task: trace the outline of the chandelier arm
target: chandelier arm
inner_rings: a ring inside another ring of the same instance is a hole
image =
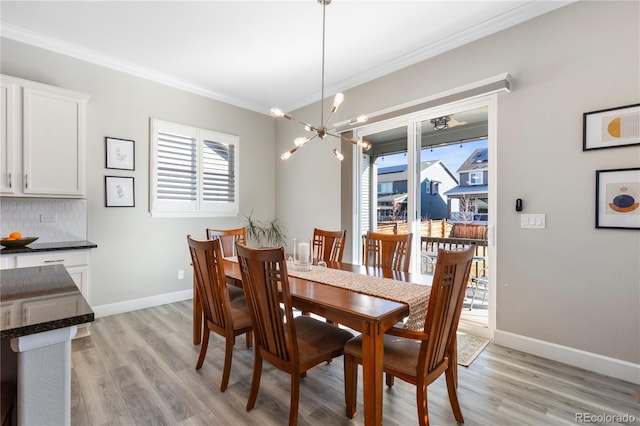
[[[285,114],[284,117],[285,118],[289,120],[293,121],[302,125],[309,128],[309,129],[313,131],[317,131],[317,128],[305,122],[301,121],[294,117],[288,114]]]
[[[332,136],[341,140],[342,141],[350,142],[351,144],[362,147],[363,150],[368,151],[371,147],[371,146],[370,142],[364,140],[360,140],[353,138],[349,138],[339,135],[333,133],[327,132],[326,134],[330,136]]]
[[[335,111],[337,111],[337,108],[332,108],[327,118],[326,122],[322,123],[321,121],[322,126],[325,128],[327,127],[327,125],[329,122]],[[336,135],[331,135],[334,136]],[[329,134],[328,132],[327,134]]]

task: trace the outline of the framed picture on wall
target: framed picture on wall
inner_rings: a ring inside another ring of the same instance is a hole
[[[108,137],[105,137],[106,163],[106,168],[110,169],[135,170],[135,152],[134,148],[135,142],[132,140],[121,139]]]
[[[633,145],[640,145],[640,104],[628,105],[630,106],[619,107],[585,113],[583,115],[583,151],[615,147],[621,147]]]
[[[640,229],[640,168],[629,168],[625,169],[596,170],[596,228]]]
[[[134,177],[129,177],[105,176],[105,207],[135,207],[134,181]]]

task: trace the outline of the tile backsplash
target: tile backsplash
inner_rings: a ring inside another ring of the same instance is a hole
[[[5,237],[11,232],[18,231],[24,236],[39,236],[38,242],[54,242],[87,240],[87,199],[49,199],[27,198],[0,198],[0,236]]]

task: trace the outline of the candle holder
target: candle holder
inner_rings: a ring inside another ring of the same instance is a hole
[[[293,257],[294,269],[297,271],[311,271],[312,260],[311,239],[294,239],[294,252]]]

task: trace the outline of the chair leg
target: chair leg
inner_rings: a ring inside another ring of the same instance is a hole
[[[289,426],[296,426],[297,424],[298,415],[300,378],[301,374],[307,374],[305,373],[298,374],[291,374],[291,392]]]
[[[457,381],[454,375],[453,371],[450,366],[445,372],[446,379],[449,398],[453,413],[455,418],[458,423],[464,423],[464,420],[456,393]]]
[[[208,346],[210,331],[205,327],[202,334],[201,343],[201,348],[198,361],[197,360],[196,370],[201,368],[203,364],[206,354]]]
[[[427,389],[427,385],[423,383],[418,383],[416,386],[416,395],[419,426],[429,426],[428,410]]]
[[[457,351],[457,336],[454,332],[452,343],[451,350],[449,357],[449,366],[452,370],[455,386],[457,389],[458,385],[458,374]]]
[[[385,373],[386,385],[390,388],[394,385],[394,381],[395,377],[389,373]]]
[[[230,374],[233,355],[234,339],[227,336],[225,347],[225,357],[224,362],[223,375],[221,384],[220,389],[223,393],[225,391],[228,385]]]
[[[246,345],[247,349],[248,349],[252,348],[253,344],[253,331],[248,331],[245,335],[246,341]]]
[[[260,351],[257,347],[254,356],[254,365],[250,393],[246,408],[248,412],[254,407],[256,402],[260,384],[262,365],[262,359]]]
[[[346,405],[346,417],[353,419],[356,415],[357,384],[358,378],[358,370],[357,365],[353,356],[346,354],[344,356],[345,403]]]

